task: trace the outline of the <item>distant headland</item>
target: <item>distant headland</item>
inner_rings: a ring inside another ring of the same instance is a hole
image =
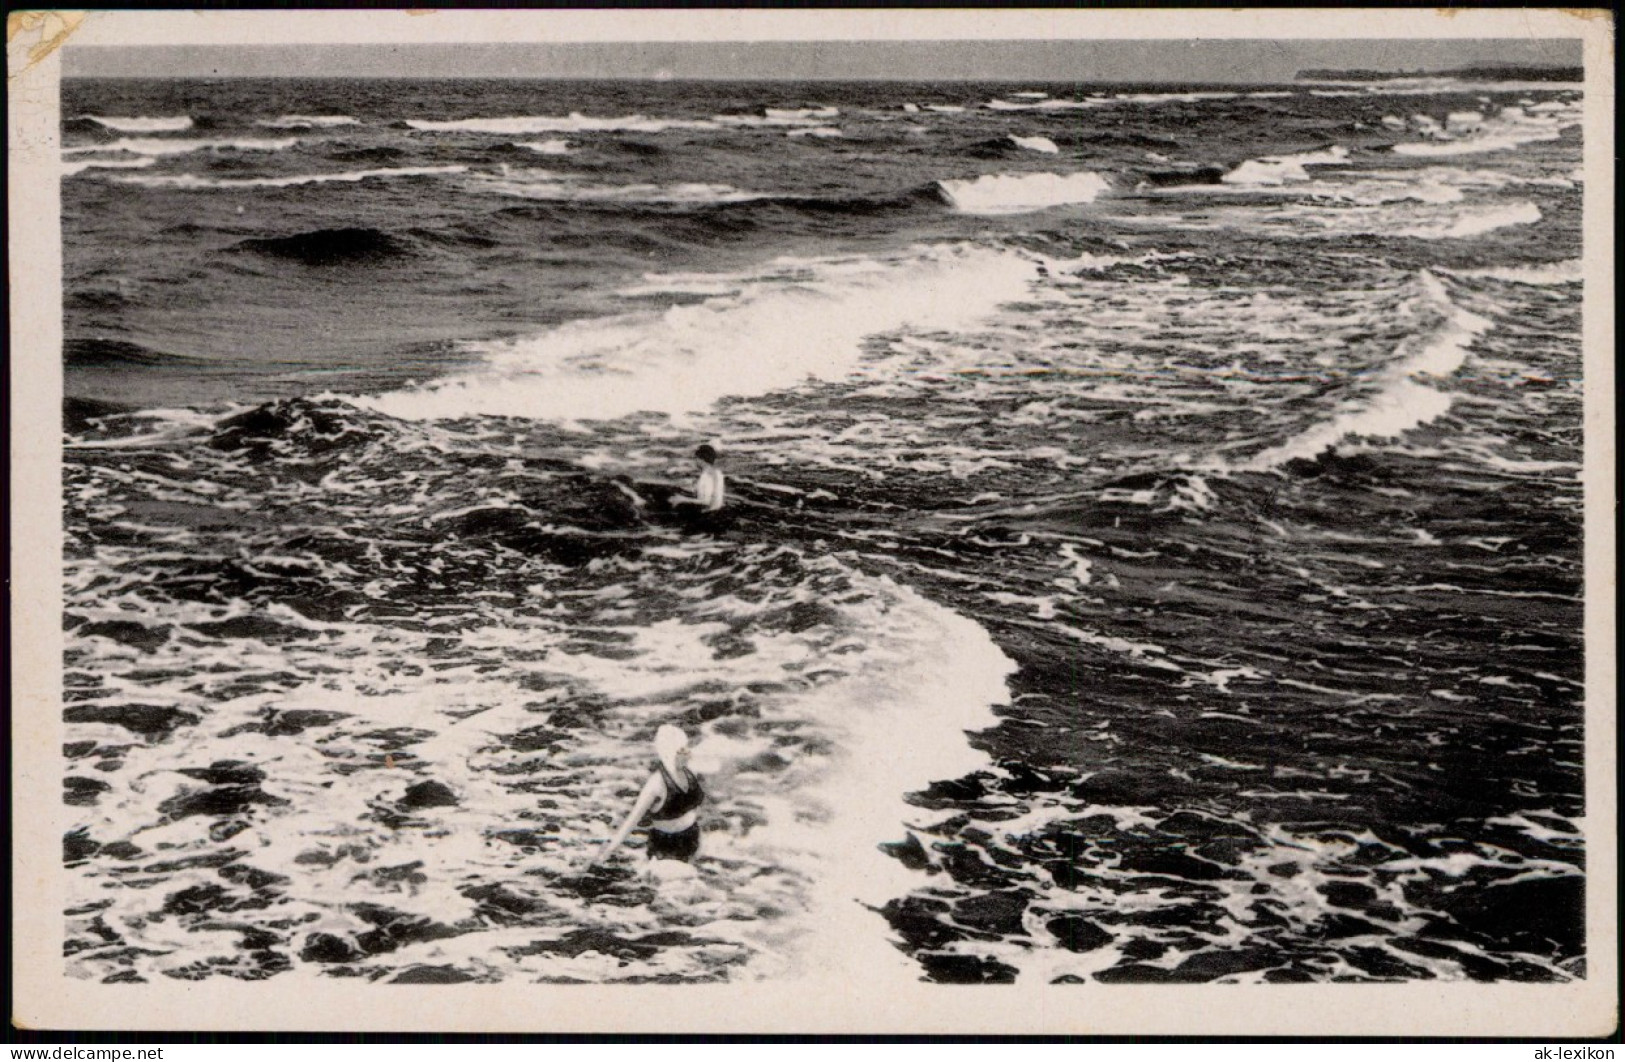
[[[1304,69],[1297,72],[1294,78],[1301,81],[1383,81],[1416,78],[1447,78],[1476,81],[1528,81],[1578,83],[1584,81],[1584,69],[1578,66],[1521,65],[1512,64],[1483,64],[1443,70],[1385,71],[1362,69]]]

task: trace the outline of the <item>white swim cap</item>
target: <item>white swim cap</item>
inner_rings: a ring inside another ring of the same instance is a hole
[[[676,760],[677,753],[689,747],[690,743],[687,734],[676,726],[667,723],[658,728],[654,738],[654,746],[661,762],[668,772],[675,777],[678,771]]]

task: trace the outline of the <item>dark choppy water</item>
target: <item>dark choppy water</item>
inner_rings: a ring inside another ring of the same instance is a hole
[[[89,979],[322,976],[419,981],[703,981],[795,976],[835,967],[934,980],[1281,981],[1583,977],[1579,98],[1569,88],[1451,84],[1198,91],[1163,87],[72,81],[65,84],[67,763],[70,970]],[[653,887],[627,863],[585,880],[567,871],[633,799],[654,727],[671,720],[693,731],[712,797],[697,878]],[[706,535],[606,519],[604,474],[675,478],[699,438],[719,440],[740,499],[732,526]]]

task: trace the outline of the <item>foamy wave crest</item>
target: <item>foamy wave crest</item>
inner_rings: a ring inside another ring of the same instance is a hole
[[[1257,454],[1242,468],[1255,471],[1275,469],[1290,460],[1312,458],[1347,438],[1395,438],[1446,413],[1453,402],[1452,396],[1429,385],[1417,377],[1445,378],[1458,370],[1465,361],[1471,342],[1491,326],[1488,320],[1452,303],[1443,282],[1426,270],[1420,275],[1425,311],[1435,315],[1439,323],[1415,353],[1401,358],[1383,372],[1375,396],[1344,409],[1329,421],[1319,424],[1285,443]]]
[[[1004,303],[1022,297],[1038,271],[1034,262],[1014,254],[965,246],[945,246],[887,259],[783,260],[747,279],[718,278],[730,291],[693,305],[570,323],[535,336],[472,346],[486,360],[477,369],[415,389],[356,399],[357,403],[396,416],[417,419],[499,415],[567,420],[612,419],[644,410],[677,415],[705,409],[724,397],[763,394],[814,380],[839,381],[861,365],[867,337],[917,325],[935,330],[971,325]]]
[[[72,176],[93,169],[139,169],[153,166],[157,160],[152,157],[142,157],[133,159],[88,159],[62,163],[62,176]]]
[[[1534,203],[1519,202],[1506,206],[1487,207],[1462,211],[1452,219],[1427,222],[1399,230],[1400,235],[1426,239],[1441,239],[1473,238],[1504,227],[1533,224],[1541,220],[1541,212]]]
[[[1040,136],[1025,137],[1012,135],[1008,139],[1019,148],[1049,154],[1059,154],[1059,148],[1054,142],[1048,138]]]
[[[674,130],[701,131],[724,131],[743,128],[777,128],[822,125],[825,119],[839,114],[834,108],[817,109],[777,110],[769,108],[761,114],[719,115],[703,119],[653,118],[642,115],[595,117],[574,113],[564,117],[550,116],[525,116],[447,120],[406,120],[405,125],[418,132],[523,135],[557,133],[616,133],[620,132],[659,133]]]
[[[1583,262],[1577,259],[1555,263],[1532,266],[1489,267],[1465,270],[1446,270],[1450,275],[1468,279],[1488,279],[1533,286],[1555,286],[1584,282]]]
[[[302,129],[331,128],[359,124],[359,119],[345,115],[311,116],[304,115],[285,115],[277,118],[260,120],[256,124],[267,128],[286,129]]]
[[[270,139],[233,139],[219,140],[123,138],[106,144],[63,148],[63,154],[92,153],[115,153],[119,152],[157,157],[186,154],[201,151],[256,151],[273,152],[287,149],[298,143],[298,138]]]
[[[1444,205],[1462,201],[1465,194],[1460,186],[1431,179],[1418,179],[1377,177],[1367,180],[1359,180],[1331,185],[1318,182],[1304,189],[1307,194],[1316,198],[1346,201],[1369,206],[1397,202],[1412,201],[1436,205]]]
[[[1339,166],[1348,164],[1348,150],[1339,144],[1325,150],[1294,155],[1265,157],[1244,162],[1221,178],[1224,183],[1235,185],[1278,185],[1291,181],[1307,181],[1311,178],[1305,167],[1316,166]]]
[[[114,117],[91,115],[86,115],[85,118],[102,126],[120,132],[146,133],[161,132],[177,132],[189,129],[194,125],[190,116],[156,117]]]
[[[874,929],[875,908],[919,886],[919,876],[879,848],[923,816],[902,797],[931,779],[960,777],[991,765],[967,744],[964,734],[996,725],[992,707],[1010,703],[1006,679],[1016,668],[978,624],[883,578],[880,590],[851,619],[858,627],[884,629],[887,635],[871,649],[867,668],[821,691],[808,716],[840,729],[839,754],[826,782],[809,794],[828,814],[823,822],[804,816],[784,816],[773,825],[785,848],[807,851],[814,859],[808,873],[814,883],[808,937],[797,951],[804,974],[814,979],[840,978],[842,970],[862,969],[870,983],[917,984],[919,969]]]
[[[991,175],[969,180],[944,180],[937,183],[942,195],[957,211],[978,214],[1004,214],[1032,212],[1058,206],[1092,202],[1111,187],[1107,180],[1093,171],[1064,175],[1040,173],[1030,174]]]
[[[1095,98],[1079,100],[1045,98],[1036,101],[1018,102],[1010,100],[996,99],[987,102],[984,106],[988,109],[998,111],[1017,111],[1036,110],[1049,111],[1079,109],[1093,109],[1108,101]]]
[[[706,120],[656,119],[638,115],[598,118],[573,113],[566,117],[543,116],[526,116],[446,120],[408,120],[404,123],[411,129],[422,132],[522,135],[553,133],[638,132],[655,133],[673,129],[715,129],[716,123]]]
[[[569,154],[572,149],[568,141],[560,139],[549,139],[541,141],[516,143],[515,146],[543,155],[556,156]]]
[[[411,167],[391,169],[376,169],[320,174],[309,174],[270,178],[222,178],[202,177],[191,174],[123,177],[111,178],[116,182],[146,187],[191,190],[258,188],[277,188],[334,182],[350,183],[377,178],[416,177],[466,172],[467,166],[452,165],[435,167]]]
[[[541,170],[527,172],[520,170],[497,175],[479,174],[470,179],[470,187],[480,191],[542,201],[615,202],[693,204],[742,202],[765,198],[762,194],[745,191],[723,184],[687,183],[671,185],[638,184],[622,185],[599,185]]]
[[[1580,123],[1582,110],[1576,105],[1556,103],[1548,109],[1526,108],[1515,106],[1504,107],[1492,118],[1487,119],[1477,112],[1450,113],[1442,124],[1428,115],[1414,115],[1410,123],[1429,140],[1395,144],[1391,150],[1397,154],[1416,157],[1441,157],[1513,150],[1526,144],[1560,139],[1564,128]]]
[[[797,109],[779,108],[765,108],[763,112],[766,118],[781,119],[814,119],[821,120],[838,117],[840,112],[836,107],[822,107],[820,108],[801,108]]]
[[[785,135],[793,138],[800,137],[831,138],[840,137],[844,134],[839,128],[827,126],[814,126],[816,127],[789,129]]]
[[[1182,92],[1178,93],[1133,93],[1119,94],[1109,98],[1104,102],[1115,103],[1157,104],[1173,102],[1190,103],[1205,101],[1232,99],[1240,97],[1244,93],[1229,91]]]

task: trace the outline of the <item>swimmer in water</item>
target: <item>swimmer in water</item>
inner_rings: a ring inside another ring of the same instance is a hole
[[[691,862],[698,851],[701,836],[697,811],[705,796],[699,779],[687,766],[691,752],[688,736],[680,728],[668,724],[660,727],[653,740],[658,760],[629,814],[612,838],[603,845],[589,866],[601,864],[612,855],[646,814],[650,816],[647,849],[649,859]]]
[[[716,512],[722,510],[726,502],[725,479],[717,463],[719,459],[716,449],[708,444],[703,444],[694,451],[694,457],[699,469],[693,495],[673,494],[670,500],[674,507],[696,507],[704,512]]]

